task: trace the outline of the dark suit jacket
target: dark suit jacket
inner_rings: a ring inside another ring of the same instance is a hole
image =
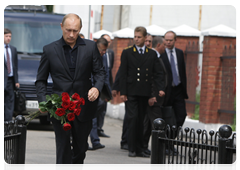
[[[153,77],[154,82],[156,85],[158,91],[163,90],[164,92],[164,77],[163,72],[161,69],[160,63],[158,58],[156,52],[146,47],[145,50],[144,54],[141,56],[138,52],[135,46],[134,46],[127,49],[123,50],[121,57],[120,74],[120,94],[122,95],[133,96],[140,96],[151,97],[152,82],[151,79]]]
[[[114,63],[114,54],[113,50],[109,49],[108,48],[106,53],[108,54],[109,58],[109,64],[111,64],[107,67],[109,67],[108,74],[109,72],[109,77],[110,87],[114,86],[113,85],[113,83],[112,70]]]
[[[186,99],[188,99],[187,90],[186,73],[186,69],[185,64],[183,51],[179,49],[175,48],[177,56],[178,70],[182,87],[183,92],[185,100]],[[161,54],[161,57],[164,64],[166,68],[168,75],[168,85],[166,91],[166,95],[169,97],[171,93],[172,81],[173,81],[172,76],[171,66],[166,51],[164,52],[166,53]],[[165,105],[168,102],[169,98],[167,98],[166,101],[166,103],[164,102]]]
[[[105,72],[100,55],[95,42],[85,39],[81,39],[81,45],[78,46],[78,53],[77,57],[75,74],[73,78],[72,77],[66,61],[62,44],[62,39],[61,39],[43,47],[43,53],[38,70],[37,78],[35,82],[38,100],[40,102],[45,100],[47,80],[50,72],[53,82],[52,92],[55,94],[61,95],[62,92],[68,92],[70,96],[74,93],[79,93],[80,97],[84,97],[85,101],[85,105],[80,107],[82,107],[81,115],[77,117],[80,121],[85,121],[90,120],[93,118],[96,111],[97,105],[98,100],[91,102],[88,99],[88,91],[92,88],[91,73],[96,81],[94,85],[101,92],[104,82]]]
[[[13,73],[14,80],[14,84],[19,83],[18,78],[18,64],[17,49],[13,46],[9,45],[11,50],[12,61]],[[8,74],[7,66],[7,62],[4,55],[4,88],[5,90],[7,86]],[[14,86],[15,88],[15,85]]]
[[[156,86],[153,82],[152,85],[152,97],[156,97],[157,102],[153,104],[155,105],[162,106],[164,101],[167,97],[165,93],[165,96],[161,97],[159,95],[159,91],[158,91]],[[168,81],[168,75],[164,64],[161,58],[161,56],[159,59],[161,67],[162,71],[163,69],[164,77],[164,83],[165,81],[164,87],[166,90]]]

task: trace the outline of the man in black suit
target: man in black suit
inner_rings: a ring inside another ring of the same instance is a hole
[[[113,50],[112,50],[108,48],[107,50],[105,54],[103,55],[103,59],[106,59],[107,63],[106,61],[105,71],[106,69],[108,76],[108,82],[111,92],[112,84],[113,86],[112,70],[114,62],[114,54]],[[105,133],[102,127],[103,127],[104,123],[104,119],[106,114],[107,106],[107,101],[101,101],[103,109],[99,114],[98,112],[97,120],[98,132],[98,136],[103,137],[107,137],[109,138],[110,136],[105,134]],[[104,34],[100,37],[106,39],[108,43],[108,47],[111,45],[111,39],[109,35],[108,34]]]
[[[14,89],[20,87],[20,85],[18,81],[18,66],[17,49],[9,44],[10,43],[12,34],[10,30],[6,28],[4,30],[4,121],[8,121],[12,120],[12,118],[14,110]]]
[[[88,150],[94,150],[104,148],[105,146],[100,143],[100,139],[99,139],[97,123],[98,123],[98,119],[97,119],[99,115],[100,114],[104,111],[106,107],[105,106],[105,101],[104,101],[101,96],[99,99],[96,113],[97,117],[95,117],[92,121],[92,125],[93,125],[92,129],[90,133],[90,137],[92,145],[92,147],[90,147],[89,145]],[[107,64],[106,52],[108,45],[108,43],[106,39],[104,38],[99,38],[96,43],[101,56],[102,56],[102,59],[103,65],[105,69],[106,75],[104,81],[105,79],[105,84],[110,88],[109,82],[109,78]]]
[[[143,152],[143,119],[146,113],[146,109],[148,102],[148,100],[151,96],[151,78],[153,77],[154,82],[158,90],[159,96],[164,96],[164,78],[163,73],[160,68],[161,68],[159,60],[157,56],[156,52],[148,48],[144,44],[147,33],[145,27],[136,27],[134,31],[134,39],[135,45],[127,49],[123,50],[121,57],[120,74],[120,89],[121,99],[125,102],[127,110],[128,130],[128,143],[129,155],[127,156],[133,157],[137,156],[144,157],[149,157],[149,155]]]
[[[63,35],[60,39],[43,47],[43,53],[38,70],[37,78],[35,82],[38,100],[40,102],[45,100],[47,81],[50,72],[53,82],[52,92],[55,94],[61,95],[62,92],[67,92],[71,95],[77,93],[85,99],[85,103],[79,116],[71,123],[72,127],[71,131],[64,131],[61,122],[53,118],[51,118],[55,133],[57,161],[58,164],[68,164],[72,163],[79,164],[83,164],[88,146],[87,142],[89,134],[92,128],[92,120],[97,108],[99,93],[102,89],[104,82],[105,73],[101,58],[95,42],[80,38],[79,33],[82,27],[81,18],[75,14],[68,14],[64,16],[61,25]],[[95,82],[94,87],[92,86],[91,75],[93,75]],[[73,150],[71,150],[70,139],[70,134],[72,134],[72,142]]]
[[[167,71],[168,77],[168,84],[166,90],[166,96],[168,96],[165,100],[164,105],[167,106],[172,106],[175,114],[177,127],[182,126],[185,120],[187,114],[186,112],[185,99],[188,99],[187,91],[186,76],[186,71],[184,57],[183,51],[179,49],[175,48],[176,34],[176,33],[172,31],[167,31],[164,36],[166,49],[165,50],[165,54],[164,52],[161,56],[162,60],[163,61]]]
[[[153,82],[152,87],[152,99],[151,97],[148,101],[149,104],[147,108],[147,113],[144,119],[144,127],[143,136],[144,152],[149,154],[152,152],[148,149],[148,145],[151,134],[151,132],[153,128],[153,121],[157,118],[162,118],[162,114],[161,107],[163,105],[164,99],[166,96],[166,95],[163,97],[158,96],[158,92],[156,87]],[[156,52],[159,59],[161,65],[161,69],[163,69],[165,81],[165,87],[164,85],[165,89],[167,85],[167,74],[166,69],[163,62],[161,58],[161,54],[165,52],[165,48],[163,38],[159,36],[157,36],[153,38],[152,45],[152,49]]]

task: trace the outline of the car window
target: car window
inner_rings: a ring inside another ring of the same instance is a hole
[[[10,29],[12,32],[12,36],[11,45],[15,46],[19,52],[34,53],[42,53],[43,47],[44,46],[52,42],[61,38],[62,34],[61,28],[59,22],[55,23],[45,22],[28,22],[22,21],[18,22],[14,21],[5,21],[4,23],[4,27]]]

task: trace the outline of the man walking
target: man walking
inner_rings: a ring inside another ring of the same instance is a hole
[[[145,27],[136,27],[134,31],[134,39],[135,45],[127,49],[123,50],[121,57],[120,74],[120,89],[121,99],[125,102],[127,111],[128,129],[128,143],[129,155],[127,156],[134,157],[138,156],[141,157],[149,157],[149,155],[143,152],[143,119],[146,113],[146,109],[148,102],[148,100],[151,96],[151,77],[153,77],[154,82],[157,87],[159,96],[164,96],[164,80],[163,73],[160,68],[161,67],[157,56],[156,52],[146,47],[144,44],[147,34]]]
[[[109,84],[109,86],[110,92],[113,84],[112,71],[112,70],[114,62],[114,54],[113,50],[112,50],[108,48],[106,51],[104,55],[103,54],[103,58],[104,62],[106,60],[104,67],[107,74],[108,75],[107,84]],[[110,136],[105,134],[104,129],[103,131],[104,119],[106,114],[107,106],[107,101],[101,101],[103,109],[102,110],[99,114],[98,112],[97,120],[98,134],[99,137],[105,137],[109,138]],[[108,47],[111,45],[111,39],[109,35],[108,34],[104,34],[100,37],[105,39],[108,43]]]
[[[162,60],[163,61],[167,71],[168,75],[168,85],[166,89],[166,95],[170,96],[166,99],[166,106],[172,106],[175,114],[176,118],[177,127],[182,126],[185,120],[187,114],[186,112],[185,99],[188,99],[187,90],[186,71],[184,57],[183,51],[179,49],[175,48],[176,36],[177,38],[176,33],[172,31],[169,31],[165,33],[164,37],[166,45],[165,54],[164,52],[161,56]]]
[[[8,121],[12,120],[12,118],[14,110],[14,89],[20,87],[20,85],[18,81],[18,66],[17,49],[13,46],[9,44],[11,41],[12,33],[10,29],[5,28],[4,31],[4,121]]]
[[[50,118],[53,124],[55,134],[56,146],[56,152],[57,164],[68,164],[72,163],[77,164],[83,164],[88,146],[87,142],[89,134],[92,128],[92,120],[96,112],[99,94],[102,89],[104,82],[105,73],[101,58],[95,42],[80,38],[79,33],[82,27],[82,22],[80,17],[75,14],[66,14],[63,19],[61,25],[63,36],[58,40],[43,47],[43,53],[38,70],[36,82],[35,81],[38,100],[40,102],[45,100],[47,80],[50,72],[53,82],[52,92],[55,94],[61,95],[62,92],[67,92],[71,95],[77,93],[85,99],[85,104],[82,108],[81,114],[71,123],[72,127],[71,131],[64,131],[61,122],[53,118]],[[91,75],[93,75],[95,80],[94,87],[92,87]],[[72,142],[73,150],[71,150],[70,139],[70,134],[72,134]]]

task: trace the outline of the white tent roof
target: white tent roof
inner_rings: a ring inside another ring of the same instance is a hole
[[[170,29],[170,30],[174,31],[177,35],[178,36],[197,36],[197,37],[201,35],[201,32],[198,30],[187,25],[183,24],[184,25],[181,25],[177,27]]]
[[[152,34],[150,35],[159,36],[163,36],[167,31],[167,30],[159,26],[152,24],[154,25],[151,25],[147,27],[146,28],[148,33]]]
[[[202,35],[211,36],[223,36],[232,37],[236,37],[236,30],[233,29],[225,25],[219,24],[221,25],[218,25],[216,26],[202,31]]]
[[[134,38],[134,30],[130,28],[125,28],[120,30],[119,30],[112,33],[112,34],[114,37],[123,38]]]
[[[101,30],[99,31],[98,31],[94,33],[93,34],[93,39],[98,39],[104,34],[108,34],[112,40],[114,37],[113,38],[112,33],[106,30]]]

